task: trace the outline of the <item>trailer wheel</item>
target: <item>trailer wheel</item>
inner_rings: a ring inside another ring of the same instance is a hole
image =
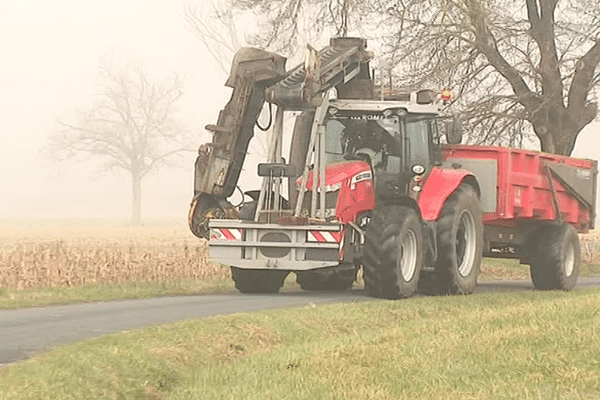
[[[438,294],[468,294],[472,293],[477,283],[483,251],[483,231],[482,208],[477,194],[473,187],[467,184],[463,184],[450,196],[443,208],[437,223],[438,258],[435,267],[435,284]]]
[[[403,206],[391,205],[374,210],[366,234],[363,256],[363,262],[365,289],[370,296],[389,299],[407,298],[412,296],[416,290],[423,259],[424,245],[422,226],[419,216],[413,209]]]
[[[243,269],[231,266],[232,277],[235,283],[235,287],[242,293],[276,293],[283,285],[285,279],[290,271],[272,270],[248,269]]]
[[[566,225],[551,226],[547,227],[542,231],[537,240],[537,247],[536,256],[530,266],[530,273],[534,287],[539,290],[563,290],[567,291],[573,289],[578,278],[581,260],[579,238],[576,231],[571,225],[565,224]]]
[[[347,269],[349,270],[327,271],[321,271],[317,270],[309,271],[300,271],[296,272],[297,277],[296,280],[297,282],[303,290],[312,291],[344,291],[351,288],[356,277],[356,269]]]

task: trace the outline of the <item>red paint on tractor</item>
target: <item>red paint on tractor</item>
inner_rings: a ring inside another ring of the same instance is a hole
[[[326,186],[331,186],[344,181],[362,172],[371,171],[369,165],[363,161],[349,161],[345,162],[332,163],[326,166],[326,178],[325,182]],[[311,191],[313,187],[313,179],[314,171],[309,172],[306,187],[307,191]],[[297,183],[299,186],[301,183],[301,178],[298,178]]]
[[[432,170],[425,179],[425,183],[419,197],[418,202],[423,220],[432,221],[437,220],[447,199],[461,184],[465,177],[473,175],[469,172],[461,169],[443,169],[439,167],[433,167]]]
[[[375,198],[373,181],[371,168],[366,162],[360,161],[349,161],[330,164],[326,167],[325,176],[326,190],[329,191],[339,190],[339,193],[336,206],[336,219],[344,224],[355,220],[358,214],[364,211],[373,209],[375,206]],[[313,187],[313,172],[308,175],[307,184],[307,191],[311,191]],[[296,182],[301,185],[301,178]]]

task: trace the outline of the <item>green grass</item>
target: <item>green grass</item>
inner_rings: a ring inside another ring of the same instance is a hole
[[[600,290],[579,290],[572,292],[524,292],[504,294],[483,294],[468,296],[418,298],[400,301],[378,301],[276,310],[187,321],[107,336],[53,349],[32,359],[0,369],[0,399],[304,399],[600,399]]]
[[[524,265],[519,263],[519,260],[513,259],[487,258],[483,258],[482,262],[481,271],[479,279],[483,281],[496,280],[530,279],[529,270],[529,265]]]
[[[80,286],[65,288],[38,288],[18,289],[0,288],[0,309],[12,309],[24,307],[41,306],[76,303],[125,299],[135,299],[165,296],[190,295],[205,293],[216,293],[232,291],[234,287],[231,279],[216,278],[208,280],[178,279],[167,280],[160,282],[129,282],[122,284],[104,284]]]

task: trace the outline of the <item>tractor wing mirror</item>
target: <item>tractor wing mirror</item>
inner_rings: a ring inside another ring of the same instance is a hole
[[[446,135],[447,143],[452,144],[460,144],[462,140],[462,123],[459,118],[454,117],[446,122]]]

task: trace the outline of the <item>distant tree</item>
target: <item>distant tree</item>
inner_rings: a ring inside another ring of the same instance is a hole
[[[187,2],[183,3],[183,16],[191,30],[201,42],[213,59],[224,73],[228,74],[230,70],[230,64],[235,52],[246,44],[245,38],[246,32],[238,26],[242,24],[240,21],[240,17],[243,12],[236,12],[236,10],[228,6],[227,2],[223,2],[218,0],[203,0],[199,2]]]
[[[254,45],[293,54],[301,43],[298,38],[329,34],[362,36],[369,39],[386,74],[393,73],[395,84],[404,88],[427,87],[451,87],[456,95],[454,111],[460,111],[472,141],[479,143],[519,145],[530,131],[538,138],[543,151],[566,155],[572,153],[578,133],[597,117],[597,91],[600,86],[600,4],[597,0],[522,0],[513,3],[500,0],[274,0],[267,2],[260,0],[226,0],[223,8],[254,13],[264,21],[262,30],[249,39]]]
[[[152,171],[167,166],[172,166],[173,156],[189,149],[186,145],[187,135],[174,118],[175,104],[182,94],[181,84],[176,76],[166,82],[154,82],[148,79],[139,66],[129,66],[121,69],[101,63],[100,74],[103,81],[97,102],[91,108],[77,111],[71,121],[59,120],[60,129],[51,134],[46,150],[51,157],[62,160],[80,157],[95,158],[100,161],[100,171],[117,170],[125,171],[131,175],[132,191],[132,204],[131,223],[138,226],[141,222],[141,185],[143,178]]]

